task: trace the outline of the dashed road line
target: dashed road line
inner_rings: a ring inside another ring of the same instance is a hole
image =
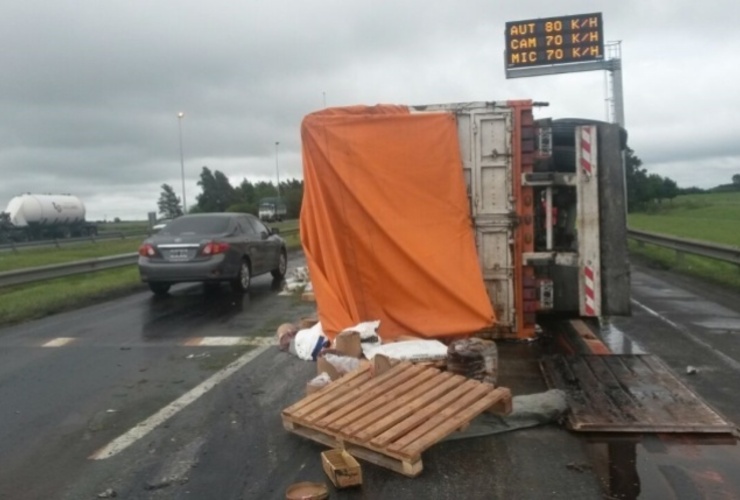
[[[188,347],[219,347],[242,346],[252,346],[259,347],[273,345],[277,344],[276,339],[272,337],[229,336],[210,336],[206,337],[195,337],[182,340],[177,344]],[[36,345],[45,348],[55,348],[67,346],[73,343],[80,341],[80,338],[72,337],[58,337]]]
[[[69,344],[76,340],[76,338],[68,337],[58,337],[47,342],[41,345],[41,347],[61,347]]]
[[[100,460],[112,457],[123,451],[134,443],[148,434],[157,427],[172,417],[229,377],[269,348],[269,346],[264,346],[248,352],[203,382],[134,427],[88,457],[93,460]]]
[[[271,337],[265,337],[215,336],[213,337],[198,337],[189,339],[183,344],[191,347],[203,346],[204,347],[231,346],[245,346],[260,346],[275,345],[275,340]]]

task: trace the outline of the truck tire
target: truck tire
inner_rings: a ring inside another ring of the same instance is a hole
[[[592,125],[607,124],[607,122],[597,120],[574,118],[565,118],[552,120],[552,132],[553,146],[575,146],[575,126]],[[627,131],[622,127],[620,130],[620,145],[622,149],[626,148],[628,137]]]

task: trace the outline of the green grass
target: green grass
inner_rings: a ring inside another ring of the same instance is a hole
[[[116,223],[115,222],[101,223],[97,224],[99,234],[103,234],[107,233],[116,232],[132,233],[136,232],[145,233],[149,231],[149,225],[148,221],[145,220],[141,221],[123,221]]]
[[[740,246],[740,192],[732,193],[711,193],[679,196],[671,203],[667,202],[650,213],[635,213],[628,216],[628,224],[630,228],[728,245]],[[637,242],[629,241],[630,253],[649,260],[654,265],[736,288],[740,289],[740,268],[732,264],[688,254],[678,257],[675,251],[647,244],[640,246]]]
[[[137,267],[134,266],[71,277],[52,280],[32,284],[0,289],[0,326],[42,317],[66,310],[82,307],[127,294],[135,290],[143,290],[144,285],[141,284]]]
[[[668,249],[647,244],[641,247],[634,241],[629,241],[629,249],[632,254],[649,261],[649,265],[663,269],[675,271],[715,283],[731,287],[740,290],[740,268],[732,264],[711,259],[687,254],[682,257],[678,257],[675,251]]]
[[[70,262],[105,256],[136,252],[144,238],[128,238],[120,240],[105,240],[94,243],[78,243],[58,248],[21,248],[17,253],[5,252],[0,253],[0,272],[46,265]]]
[[[714,193],[678,196],[672,203],[666,201],[652,213],[634,213],[629,215],[628,224],[630,228],[729,245],[740,246],[740,191],[732,193]]]

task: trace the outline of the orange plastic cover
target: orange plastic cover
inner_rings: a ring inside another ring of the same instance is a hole
[[[381,320],[380,333],[384,340],[407,334],[428,337],[465,335],[492,326],[495,320],[493,309],[485,289],[476,251],[460,157],[455,116],[449,113],[410,114],[406,106],[384,106],[335,108],[307,115],[302,124],[304,194],[300,223],[301,237],[322,327],[329,336],[363,321]]]

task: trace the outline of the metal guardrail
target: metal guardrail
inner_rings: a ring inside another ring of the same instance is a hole
[[[117,239],[123,239],[136,237],[141,238],[145,238],[149,233],[135,232],[106,232],[101,234],[75,238],[67,238],[48,240],[29,241],[21,242],[13,242],[0,244],[0,251],[11,251],[16,252],[21,249],[26,248],[37,248],[54,247],[59,248],[63,245],[79,243],[84,243]]]
[[[39,267],[0,272],[0,288],[16,285],[25,284],[41,281],[116,268],[136,264],[138,260],[138,252],[84,260],[67,263],[56,264]],[[298,233],[298,228],[281,231],[280,235],[285,236]],[[86,240],[82,238],[77,240]]]
[[[0,273],[0,288],[16,285],[24,284],[104,270],[127,266],[137,263],[138,257],[138,252],[118,255],[89,259],[68,263],[56,264],[31,268],[8,271]]]
[[[638,230],[628,229],[628,237],[642,243],[646,243],[667,248],[674,250],[679,254],[691,254],[731,263],[740,266],[740,247],[731,246],[684,238],[654,233]]]

